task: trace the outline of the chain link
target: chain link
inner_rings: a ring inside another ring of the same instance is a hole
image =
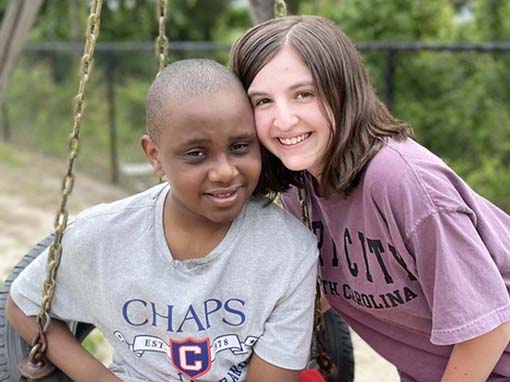
[[[157,7],[157,13],[159,32],[158,36],[156,40],[156,56],[159,66],[159,70],[157,76],[164,69],[167,63],[168,53],[168,40],[166,36],[165,25],[167,13],[167,0],[158,0]]]
[[[314,320],[313,325],[315,345],[313,349],[316,353],[311,355],[315,358],[321,372],[328,382],[332,381],[336,381],[338,374],[338,369],[327,352],[325,344],[325,330],[324,326],[321,302],[321,291],[320,278],[318,274],[316,285],[316,290],[314,308]],[[302,187],[298,189],[298,196],[301,213],[301,220],[311,231],[312,229],[308,207],[305,177],[304,172],[302,175]]]
[[[283,17],[287,16],[287,8],[286,4],[284,0],[275,0],[274,3],[274,9],[275,17],[280,18],[278,17]]]
[[[41,366],[47,345],[45,334],[50,322],[50,312],[54,297],[57,271],[60,264],[62,252],[62,239],[68,220],[67,201],[73,189],[74,179],[73,171],[75,162],[78,156],[80,129],[83,111],[86,86],[91,72],[96,41],[99,33],[102,0],[92,0],[87,25],[84,50],[80,64],[80,82],[74,105],[74,120],[73,129],[69,139],[69,160],[67,170],[62,183],[62,200],[54,222],[55,236],[49,249],[48,264],[48,275],[43,286],[43,293],[40,312],[37,317],[37,323],[38,333],[32,341],[32,348],[29,354],[29,361],[35,365]]]
[[[48,368],[48,373],[42,370],[50,363],[43,357],[47,347],[46,332],[51,321],[49,313],[53,302],[56,284],[56,276],[61,261],[62,251],[62,239],[68,220],[67,201],[73,189],[75,178],[73,172],[75,162],[78,156],[81,121],[84,109],[84,103],[86,86],[93,67],[93,59],[96,41],[99,34],[102,0],[91,0],[90,12],[87,22],[84,51],[80,63],[80,80],[77,94],[74,100],[74,122],[72,131],[69,138],[69,160],[67,170],[62,183],[62,200],[54,222],[55,237],[49,249],[48,264],[48,275],[43,285],[43,292],[40,311],[36,319],[38,332],[32,341],[31,348],[29,355],[22,364],[28,366],[29,372],[23,372],[21,369],[27,370],[27,367],[19,368],[22,375],[21,380],[30,380],[39,378],[44,372],[45,376],[52,372],[54,368]],[[158,19],[159,33],[156,43],[156,53],[159,66],[159,73],[166,66],[168,54],[168,41],[165,31],[167,0],[158,0]]]

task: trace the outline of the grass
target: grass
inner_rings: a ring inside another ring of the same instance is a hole
[[[2,143],[0,143],[0,162],[4,162],[6,164],[10,166],[19,166],[23,164],[23,161],[16,157],[11,148],[8,146]]]

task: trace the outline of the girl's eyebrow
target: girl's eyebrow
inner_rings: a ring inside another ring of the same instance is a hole
[[[314,86],[314,84],[313,80],[305,80],[296,83],[290,86],[288,89],[293,90],[297,88],[309,86]],[[253,89],[253,91],[250,87],[247,93],[249,97],[256,96],[258,96],[267,94],[268,93],[255,89]]]

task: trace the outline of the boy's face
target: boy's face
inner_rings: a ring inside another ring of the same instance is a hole
[[[171,188],[166,204],[165,210],[184,224],[189,223],[225,224],[237,217],[258,183],[261,169],[260,149],[254,125],[251,107],[241,88],[227,88],[216,93],[187,99],[171,106],[164,112],[165,126],[161,129],[157,142],[153,142],[147,135],[142,138],[142,145],[146,154],[157,173],[166,176]]]

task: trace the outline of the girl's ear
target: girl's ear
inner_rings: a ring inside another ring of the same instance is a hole
[[[160,154],[159,149],[156,143],[147,135],[143,135],[140,141],[142,148],[146,156],[154,170],[156,174],[159,178],[163,177],[165,175],[161,165]]]

